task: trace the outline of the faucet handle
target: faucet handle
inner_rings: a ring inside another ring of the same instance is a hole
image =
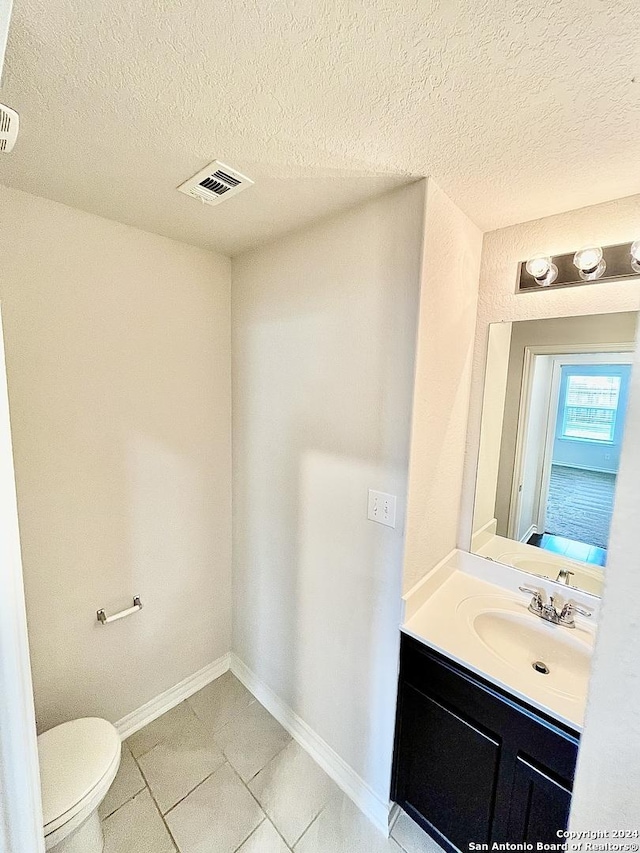
[[[546,594],[544,589],[526,586],[520,586],[519,590],[523,592],[531,594],[533,598],[529,606],[530,609],[534,609],[540,611],[543,609]]]
[[[526,593],[529,593],[538,597],[542,600],[545,596],[545,592],[543,588],[539,588],[527,586],[520,586],[519,590]]]
[[[585,605],[579,606],[574,600],[570,600],[563,606],[563,615],[569,615],[572,613],[577,613],[585,617],[591,617],[593,613],[593,608],[588,607]]]
[[[560,623],[571,628],[575,627],[574,614],[579,614],[585,617],[592,617],[593,609],[585,605],[583,606],[578,605],[574,600],[569,600],[564,605],[559,618]]]

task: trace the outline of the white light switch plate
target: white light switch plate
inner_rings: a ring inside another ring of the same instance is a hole
[[[395,529],[396,524],[396,497],[397,496],[373,490],[368,490],[368,519]]]

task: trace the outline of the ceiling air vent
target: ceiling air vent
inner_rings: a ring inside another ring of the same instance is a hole
[[[237,194],[255,182],[230,167],[219,161],[215,161],[178,187],[179,191],[210,205],[216,205]]]
[[[18,135],[19,125],[19,117],[17,112],[6,106],[0,103],[0,153],[9,153],[14,147]]]

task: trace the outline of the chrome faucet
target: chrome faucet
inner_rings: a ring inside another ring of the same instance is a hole
[[[566,585],[570,585],[569,577],[574,575],[574,572],[564,568],[557,574],[556,582],[561,583]]]
[[[560,609],[556,608],[555,597],[550,594],[548,601],[544,589],[524,586],[519,587],[520,591],[530,593],[533,597],[528,607],[529,611],[546,621],[570,628],[575,628],[575,613],[590,618],[593,609],[578,604],[572,600],[566,601]]]

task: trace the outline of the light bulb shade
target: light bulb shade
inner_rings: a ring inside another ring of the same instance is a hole
[[[531,259],[526,263],[526,271],[531,275],[538,280],[545,279],[552,265],[551,257],[545,256],[539,256]]]
[[[549,286],[555,281],[558,275],[558,267],[553,263],[551,258],[547,256],[538,256],[528,261],[525,266],[526,271],[533,277],[538,285],[543,286]]]
[[[593,273],[599,266],[603,259],[603,252],[601,247],[588,247],[575,252],[573,263],[580,272],[587,274]]]

